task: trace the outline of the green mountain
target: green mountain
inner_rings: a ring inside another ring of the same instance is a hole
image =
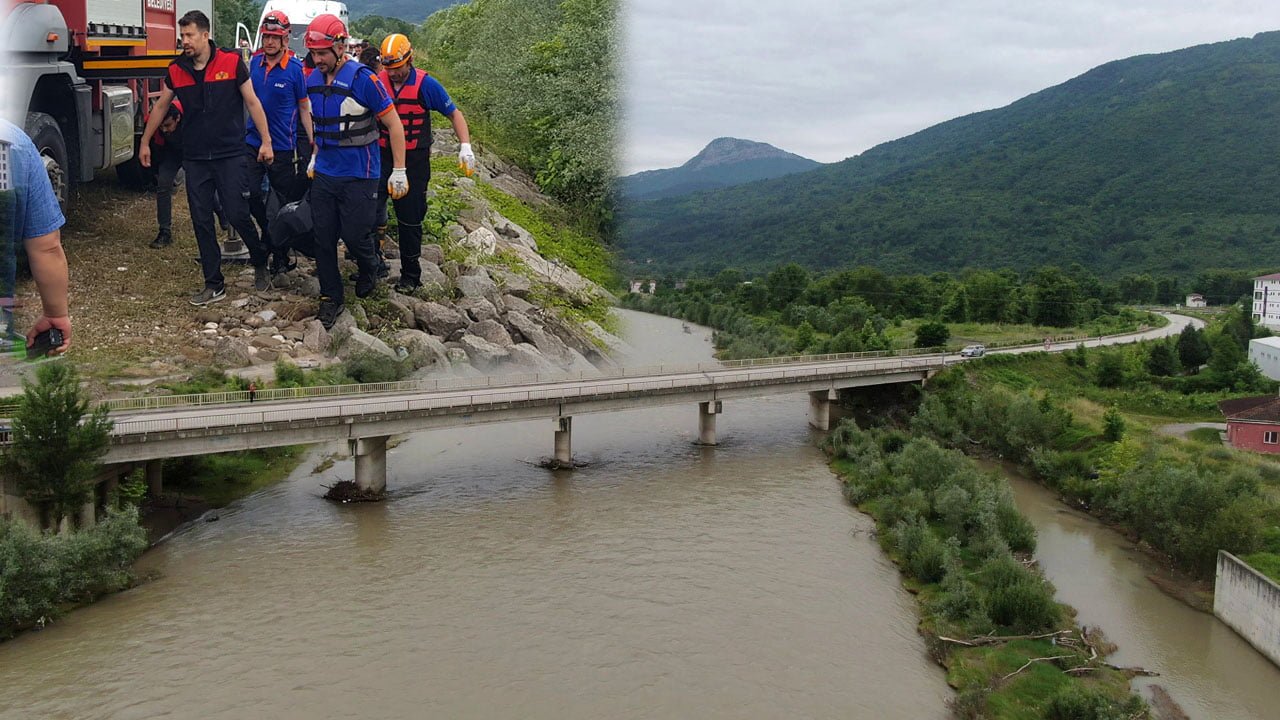
[[[769,144],[733,138],[723,137],[714,140],[695,156],[680,167],[642,172],[618,179],[618,188],[623,198],[633,201],[674,197],[699,191],[733,186],[809,170],[819,167],[820,163],[779,149]]]
[[[348,0],[346,3],[350,17],[355,18],[371,15],[402,19],[414,24],[419,24],[435,11],[463,2],[467,0]]]
[[[1024,268],[1078,263],[1108,277],[1135,271],[1189,276],[1206,266],[1247,268],[1276,263],[1272,250],[1280,235],[1280,35],[1275,33],[1107,63],[1067,82],[1022,99],[1006,107],[954,119],[832,165],[768,181],[659,201],[623,205],[620,247],[631,262],[651,262],[649,272],[713,272],[726,266],[761,271],[793,260],[817,269],[868,264],[892,272],[923,272],[974,267]]]

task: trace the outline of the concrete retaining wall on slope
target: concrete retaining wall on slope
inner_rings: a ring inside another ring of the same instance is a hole
[[[1227,552],[1221,550],[1218,555],[1214,600],[1214,614],[1239,634],[1274,663],[1280,666],[1280,585]]]

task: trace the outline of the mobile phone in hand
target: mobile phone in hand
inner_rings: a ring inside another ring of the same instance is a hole
[[[64,344],[64,334],[59,328],[51,328],[36,335],[33,344],[27,348],[27,360],[34,360],[47,357],[51,351],[60,347]]]

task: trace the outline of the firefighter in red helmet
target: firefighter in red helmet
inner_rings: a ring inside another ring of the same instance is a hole
[[[315,147],[307,174],[312,177],[311,202],[321,300],[319,319],[329,329],[344,309],[344,291],[338,266],[337,245],[340,236],[360,266],[355,288],[357,297],[366,297],[376,288],[378,267],[371,240],[382,171],[378,144],[380,124],[389,138],[392,169],[385,182],[388,194],[398,200],[409,191],[405,167],[404,130],[390,97],[369,68],[346,57],[348,35],[346,25],[333,14],[321,14],[310,23],[304,40],[316,67],[307,78],[307,89],[312,111]]]

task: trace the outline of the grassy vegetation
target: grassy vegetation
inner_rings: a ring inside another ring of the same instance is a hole
[[[1239,558],[1256,570],[1267,576],[1275,582],[1280,583],[1280,555],[1273,553],[1267,553],[1263,552],[1250,554]]]
[[[1035,546],[1035,530],[1014,506],[1007,486],[998,475],[980,472],[962,453],[943,449],[933,441],[894,430],[863,431],[845,422],[829,436],[826,444],[845,486],[845,497],[876,519],[881,546],[903,571],[907,587],[917,596],[921,614],[921,626],[935,658],[948,669],[948,681],[958,692],[953,708],[959,717],[1017,719],[1077,716],[1053,714],[1082,703],[1095,706],[1099,713],[1080,717],[1145,717],[1142,701],[1130,694],[1126,675],[1094,663],[1091,648],[1097,642],[1083,636],[1071,621],[1072,611],[1053,600],[1053,586],[1021,561]],[[970,646],[942,639],[950,638],[979,645]]]
[[[214,507],[220,507],[284,479],[296,468],[306,450],[302,445],[170,459],[165,461],[163,470],[166,487],[201,497]]]

